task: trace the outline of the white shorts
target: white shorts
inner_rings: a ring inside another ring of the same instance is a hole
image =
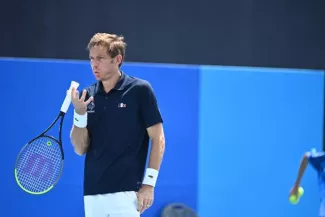
[[[136,192],[132,191],[126,192],[121,192],[109,194],[96,195],[88,196],[84,196],[85,217],[140,217],[140,213],[137,210],[137,199]]]

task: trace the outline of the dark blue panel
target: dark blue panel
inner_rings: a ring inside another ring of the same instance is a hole
[[[316,176],[313,170],[308,169],[302,183],[306,193],[298,206],[293,206],[288,203],[288,194],[296,177],[300,160],[304,152],[314,147],[320,150],[322,149],[323,103],[323,73],[304,70],[283,70],[244,68],[202,67],[201,76],[199,144],[199,154],[198,207],[200,216],[245,217],[275,217],[279,216],[296,217],[318,216],[318,198]]]
[[[63,140],[66,156],[63,176],[56,188],[44,196],[35,196],[29,195],[19,189],[14,180],[13,168],[17,154],[27,141],[42,131],[50,124],[57,114],[71,80],[75,80],[79,82],[82,88],[94,82],[93,76],[88,62],[70,61],[44,61],[20,59],[16,60],[2,59],[0,63],[0,67],[3,72],[0,81],[2,87],[4,100],[1,107],[2,121],[1,131],[2,139],[1,143],[6,153],[0,159],[2,173],[0,181],[1,187],[1,195],[0,204],[7,209],[0,209],[0,216],[20,217],[24,216],[43,217],[83,216],[83,200],[82,196],[83,172],[83,157],[79,157],[74,153],[69,140],[69,135],[72,124],[72,106],[68,112],[64,124]],[[196,209],[197,161],[198,105],[198,68],[185,66],[134,64],[127,64],[122,68],[129,74],[149,80],[155,90],[165,123],[166,141],[166,152],[156,190],[155,205],[142,216],[158,216],[162,206],[172,202],[183,202]],[[55,129],[52,133],[58,133]]]

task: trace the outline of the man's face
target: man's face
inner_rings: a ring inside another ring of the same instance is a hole
[[[96,80],[104,81],[110,79],[113,74],[119,71],[119,64],[118,57],[112,58],[108,55],[107,48],[105,47],[95,46],[91,48],[90,49],[89,54],[92,70],[95,76]]]

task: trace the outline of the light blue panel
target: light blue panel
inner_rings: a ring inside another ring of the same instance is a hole
[[[303,217],[318,216],[318,198],[316,174],[312,169],[308,168],[302,182],[305,193],[298,206],[293,206],[288,203],[288,194],[295,180],[302,155],[312,148],[322,149],[324,74],[318,71],[279,69],[245,68],[234,67],[201,67],[200,88],[199,154],[198,205],[200,217],[241,217],[245,216],[254,217]]]

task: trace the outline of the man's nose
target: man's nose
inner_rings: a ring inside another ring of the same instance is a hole
[[[92,59],[91,64],[93,68],[97,68],[99,64],[98,61],[94,60],[93,61]]]

